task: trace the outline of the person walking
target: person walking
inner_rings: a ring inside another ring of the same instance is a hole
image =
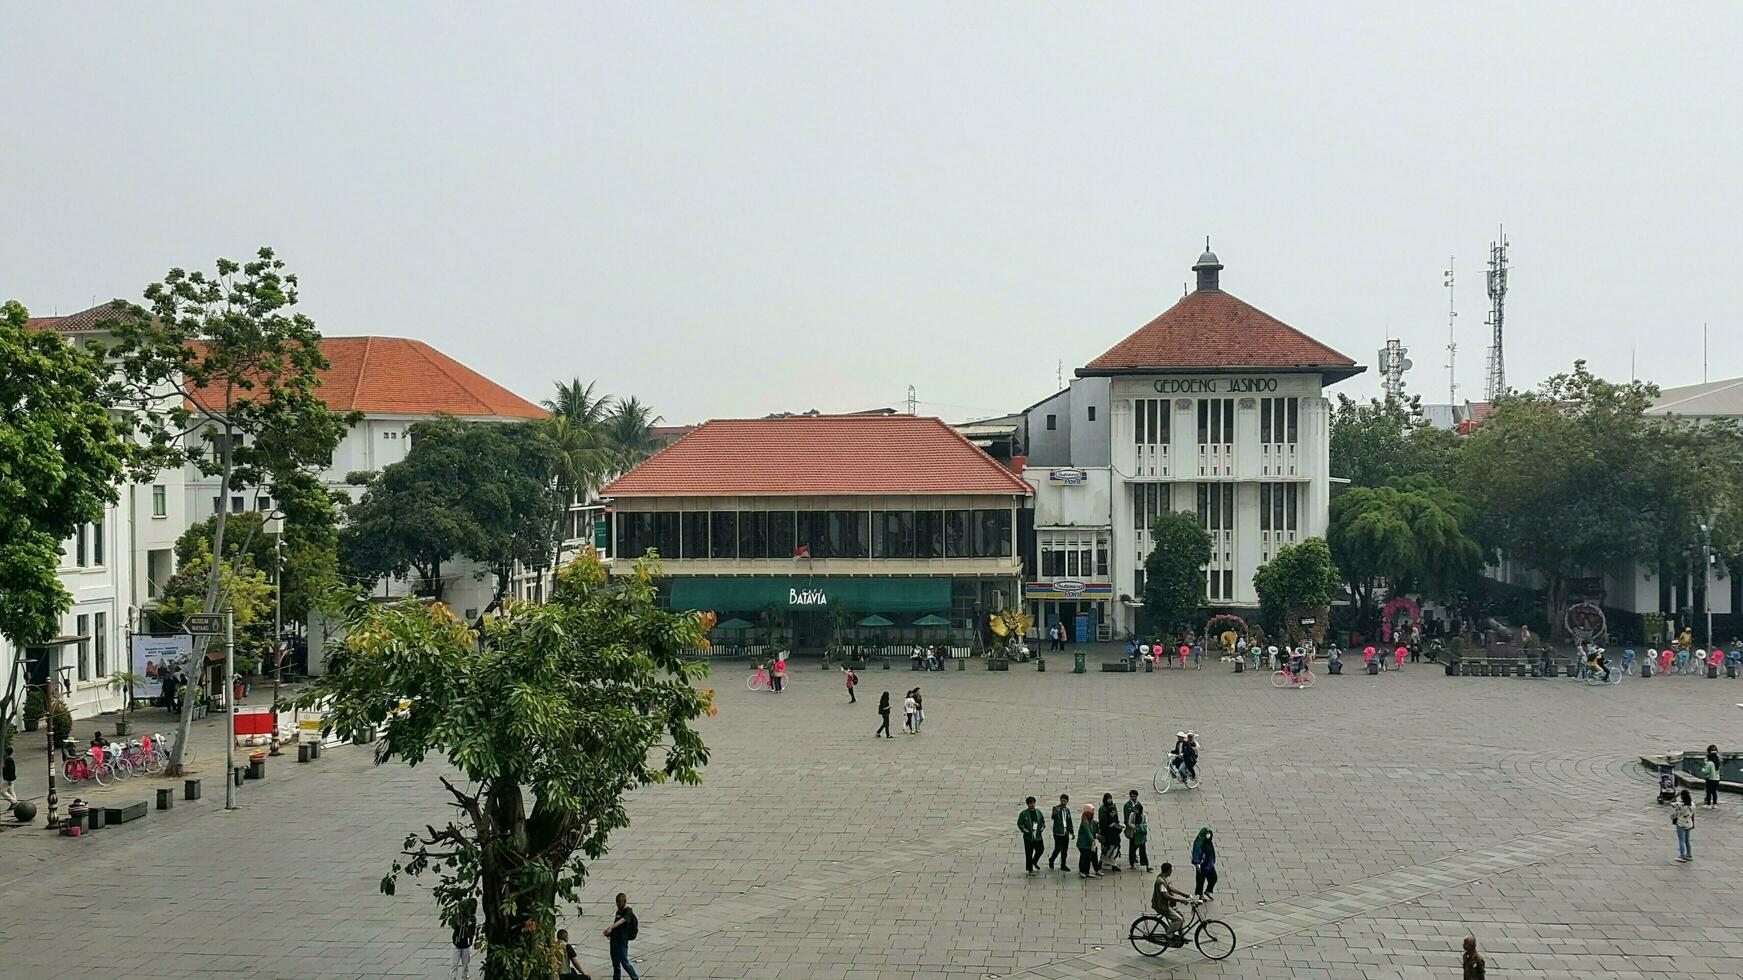
[[[1485,980],[1486,960],[1477,950],[1477,943],[1473,935],[1468,935],[1464,938],[1462,961],[1461,960],[1463,980]]]
[[[1213,897],[1218,877],[1216,866],[1217,862],[1213,830],[1207,826],[1202,828],[1195,839],[1191,854],[1191,862],[1195,869],[1195,888],[1194,895],[1208,900]]]
[[[3,766],[0,770],[0,794],[7,800],[8,804],[15,804],[19,801],[15,791],[17,771],[13,748],[10,744],[5,748]]]
[[[1121,851],[1121,833],[1122,829],[1119,810],[1114,801],[1111,793],[1104,793],[1103,800],[1098,812],[1099,827],[1102,850],[1102,864],[1108,870],[1118,873],[1121,869],[1118,863]]]
[[[844,667],[844,683],[850,700],[850,704],[857,703],[855,691],[858,681],[857,675],[851,667]]]
[[[774,665],[771,678],[772,688],[775,693],[781,693],[784,689],[784,684],[786,677],[786,660],[784,655],[777,655]]]
[[[915,706],[915,714],[914,723],[916,735],[923,726],[925,718],[922,693],[920,688],[917,684],[911,692]]]
[[[1086,803],[1083,807],[1077,829],[1076,846],[1079,852],[1079,872],[1080,878],[1102,877],[1101,863],[1097,855],[1097,839],[1095,819],[1095,806]]]
[[[1710,744],[1707,748],[1705,757],[1700,774],[1704,782],[1705,791],[1704,800],[1702,806],[1712,808],[1718,805],[1717,793],[1719,784],[1720,768],[1720,758],[1715,745]]]
[[[614,980],[622,980],[622,974],[626,972],[631,980],[641,980],[630,959],[628,945],[638,937],[638,922],[634,911],[627,903],[626,894],[620,892],[615,897],[616,908],[614,921],[604,930],[603,935],[608,938]]]
[[[881,718],[881,725],[874,733],[874,737],[882,736],[888,738],[893,738],[890,729],[891,704],[889,691],[884,691],[881,696],[877,710]]]
[[[905,694],[904,703],[905,720],[904,725],[904,732],[908,734],[918,734],[915,725],[915,715],[917,707],[914,689]]]
[[[1043,835],[1047,817],[1037,808],[1035,797],[1030,796],[1025,798],[1025,808],[1018,813],[1017,825],[1022,837],[1024,849],[1025,871],[1030,876],[1037,876],[1040,859],[1045,850]]]
[[[569,935],[567,929],[560,929],[557,933],[557,941],[561,948],[562,963],[561,972],[557,975],[563,980],[591,980],[590,975],[579,965],[577,952],[569,939]]]
[[[1141,865],[1146,871],[1151,870],[1147,853],[1148,822],[1144,807],[1138,798],[1138,791],[1134,789],[1129,791],[1129,796],[1122,810],[1128,841],[1127,866],[1133,868]]]
[[[476,938],[476,926],[475,909],[471,900],[462,902],[453,924],[452,935],[453,950],[450,963],[450,980],[468,980],[471,954]]]
[[[1679,854],[1677,861],[1686,863],[1693,860],[1691,835],[1695,820],[1695,814],[1690,793],[1685,789],[1680,791],[1678,802],[1672,805],[1672,821],[1677,839]]]
[[[1049,870],[1053,868],[1056,857],[1059,869],[1062,873],[1068,871],[1068,849],[1071,845],[1072,819],[1068,794],[1060,794],[1058,805],[1050,811],[1054,848],[1048,859]]]

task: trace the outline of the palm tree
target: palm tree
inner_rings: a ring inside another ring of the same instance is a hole
[[[661,421],[661,417],[653,414],[652,409],[634,396],[619,400],[604,423],[605,437],[615,455],[615,462],[620,472],[625,472],[644,461],[661,448],[660,442],[652,432],[652,428]]]
[[[542,406],[554,415],[575,420],[588,427],[593,427],[603,423],[613,409],[613,399],[608,395],[602,395],[596,398],[592,395],[597,382],[584,383],[577,377],[568,382],[556,382],[556,398],[541,401]]]
[[[613,468],[614,456],[604,438],[599,426],[585,424],[567,415],[557,414],[542,423],[542,440],[549,459],[555,490],[555,511],[552,522],[553,569],[561,563],[563,542],[566,537],[565,524],[570,505],[577,500],[585,503]]]

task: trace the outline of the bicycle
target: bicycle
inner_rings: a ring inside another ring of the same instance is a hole
[[[1196,789],[1201,785],[1201,781],[1196,772],[1190,774],[1184,773],[1171,762],[1156,771],[1153,781],[1153,787],[1158,794],[1165,794],[1177,784],[1187,789]]]
[[[1622,671],[1612,665],[1609,670],[1609,678],[1606,680],[1601,669],[1586,665],[1582,671],[1583,678],[1589,686],[1601,686],[1607,684],[1619,684],[1622,679]]]
[[[771,680],[764,664],[759,663],[755,671],[747,680],[747,687],[749,691],[768,690],[771,686]]]
[[[1274,687],[1281,688],[1293,686],[1300,690],[1311,687],[1314,681],[1314,676],[1311,670],[1305,669],[1297,673],[1284,669],[1273,672],[1272,681]]]
[[[1191,915],[1178,934],[1170,932],[1166,921],[1159,916],[1151,914],[1142,915],[1132,922],[1127,936],[1136,951],[1147,957],[1157,956],[1169,949],[1184,947],[1189,933],[1197,950],[1208,959],[1220,961],[1233,953],[1237,943],[1236,931],[1223,920],[1202,918],[1200,913],[1201,899],[1193,899],[1190,903]]]

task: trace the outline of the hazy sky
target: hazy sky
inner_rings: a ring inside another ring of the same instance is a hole
[[[0,10],[0,292],[44,315],[139,291],[171,266],[197,267],[271,243],[302,277],[304,306],[326,334],[420,337],[534,400],[571,375],[650,401],[668,420],[900,404],[913,384],[924,409],[953,419],[1017,409],[1051,392],[1059,360],[1068,374],[1174,302],[1208,233],[1228,290],[1369,365],[1388,334],[1412,347],[1411,387],[1444,402],[1447,299],[1441,272],[1456,255],[1460,396],[1481,397],[1486,336],[1482,268],[1499,222],[1512,240],[1508,380],[1528,384],[1584,355],[1600,373],[1682,384],[1701,380],[1701,322],[1710,323],[1711,377],[1743,376],[1743,72],[1743,5],[1629,4],[641,4],[8,4]],[[1338,390],[1375,392],[1373,370]]]

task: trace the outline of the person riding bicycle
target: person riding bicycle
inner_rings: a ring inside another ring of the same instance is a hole
[[[1587,669],[1589,674],[1596,675],[1601,669],[1604,682],[1609,682],[1611,675],[1611,669],[1604,656],[1605,650],[1601,647],[1595,645],[1590,648],[1587,659]]]
[[[1184,945],[1184,935],[1185,920],[1176,905],[1182,902],[1191,903],[1193,898],[1175,887],[1171,881],[1173,866],[1168,862],[1162,862],[1152,888],[1151,907],[1166,925],[1168,934],[1176,946]]]
[[[1185,739],[1180,748],[1182,772],[1189,778],[1194,780],[1198,779],[1196,768],[1198,762],[1200,746],[1197,740],[1196,733],[1189,730],[1185,734]]]
[[[1305,649],[1298,646],[1290,649],[1289,659],[1285,669],[1293,677],[1299,675],[1305,668]]]

